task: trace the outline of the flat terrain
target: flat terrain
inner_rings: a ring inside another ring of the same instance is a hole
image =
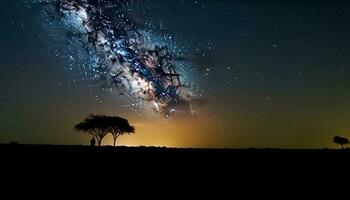
[[[206,164],[210,165],[215,164],[224,164],[230,166],[245,165],[252,163],[263,165],[267,165],[271,163],[283,165],[288,164],[319,164],[332,162],[335,163],[345,163],[350,162],[350,149],[343,150],[337,149],[311,149],[307,150],[299,149],[257,149],[253,148],[247,149],[213,149],[179,148],[145,147],[118,147],[104,146],[100,147],[80,146],[37,145],[5,144],[0,144],[0,155],[3,161],[16,161],[20,162],[35,161],[44,161],[48,163],[61,162],[79,163],[100,162],[104,163],[129,164],[122,162],[127,161],[139,164],[156,164],[160,163],[165,164]]]
[[[324,182],[324,177],[341,178],[350,171],[350,150],[336,150],[326,149],[304,150],[282,149],[193,149],[146,147],[108,147],[37,145],[4,144],[0,146],[0,168],[4,176],[31,177],[26,180],[35,180],[39,174],[50,179],[54,176],[59,179],[63,177],[74,178],[83,180],[95,177],[109,179],[113,177],[125,178],[122,180],[133,180],[132,177],[138,179],[144,176],[143,180],[152,180],[159,176],[161,180],[193,180],[197,181],[212,179],[219,181],[225,179],[232,182],[243,181],[250,183],[252,179],[257,180],[269,180],[273,178],[284,181],[317,180],[321,179],[320,183]]]

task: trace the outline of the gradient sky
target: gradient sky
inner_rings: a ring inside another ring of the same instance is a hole
[[[187,46],[189,61],[200,70],[196,81],[199,88],[203,89],[203,97],[206,103],[200,107],[198,116],[194,118],[165,119],[157,114],[146,114],[140,117],[128,107],[122,97],[78,81],[75,69],[70,69],[55,53],[55,43],[38,22],[38,9],[28,8],[20,1],[0,1],[0,111],[0,143],[15,141],[23,143],[76,144],[87,144],[90,137],[73,130],[74,125],[90,113],[110,114],[125,117],[136,126],[136,134],[122,137],[116,142],[120,145],[128,145],[192,147],[260,147],[311,148],[334,147],[331,137],[338,135],[350,137],[350,4],[345,1],[253,1],[180,0],[141,1],[134,12],[137,19],[164,25],[180,45]],[[106,138],[105,144],[111,144],[111,138]]]

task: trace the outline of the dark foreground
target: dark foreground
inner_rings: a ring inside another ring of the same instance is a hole
[[[325,149],[306,150],[286,149],[197,149],[172,148],[152,147],[112,147],[108,146],[104,147],[76,146],[38,145],[1,144],[0,149],[1,161],[8,161],[8,165],[14,162],[23,162],[30,165],[39,162],[46,164],[58,163],[83,164],[93,163],[108,164],[115,164],[121,166],[136,165],[168,165],[176,164],[190,166],[188,165],[213,166],[233,166],[231,167],[249,166],[254,163],[261,166],[276,165],[280,166],[287,165],[291,165],[303,167],[307,165],[314,165],[334,163],[332,165],[345,165],[350,163],[350,149],[343,150]]]
[[[143,180],[153,180],[156,176],[166,180],[207,180],[211,178],[218,180],[225,179],[229,181],[239,180],[248,182],[252,179],[260,179],[269,180],[274,177],[280,180],[317,180],[325,177],[340,178],[350,173],[350,150],[331,150],[327,149],[311,150],[260,149],[188,149],[141,147],[100,147],[78,146],[32,145],[7,144],[0,146],[0,168],[4,175],[14,175],[24,177],[42,175],[52,180],[52,176],[61,177],[67,177],[82,180],[94,177],[110,179],[115,176],[128,180],[132,177],[147,177]]]

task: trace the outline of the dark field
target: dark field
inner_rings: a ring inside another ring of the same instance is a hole
[[[299,166],[325,164],[342,165],[350,163],[350,149],[339,150],[331,149],[311,149],[307,150],[299,149],[257,149],[253,148],[247,149],[213,149],[179,148],[145,147],[117,147],[105,146],[101,147],[79,146],[38,145],[2,144],[0,147],[0,154],[2,161],[8,161],[11,165],[11,161],[22,162],[29,164],[28,161],[43,162],[47,164],[68,162],[72,164],[94,163],[98,162],[102,164],[116,164],[122,166],[126,166],[135,164],[140,165],[156,165],[160,164],[164,165],[181,164],[196,166],[220,166],[233,167],[248,166],[251,164],[256,164],[262,166],[267,166],[271,164],[280,166],[289,165]]]
[[[323,182],[325,178],[338,179],[348,175],[350,170],[350,149],[340,150],[323,149],[315,150],[261,149],[192,149],[145,147],[100,147],[78,146],[34,145],[4,144],[0,146],[1,169],[4,176],[29,177],[25,180],[35,180],[38,175],[46,177],[50,180],[54,177],[60,179],[72,178],[78,180],[100,179],[109,180],[120,179],[125,180],[144,179],[142,180],[187,181],[191,180],[195,182],[207,181],[211,179],[221,182],[225,180],[232,183],[246,182],[250,184],[251,180],[273,180],[276,185],[280,181],[306,181]],[[258,181],[253,184],[263,184]]]

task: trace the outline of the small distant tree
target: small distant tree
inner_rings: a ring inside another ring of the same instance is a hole
[[[121,118],[122,117],[112,116],[114,117],[109,117],[109,127],[110,125],[109,131],[113,137],[113,144],[115,147],[117,138],[121,135],[135,133],[135,129],[134,126],[130,125],[127,119]]]
[[[96,138],[98,146],[101,146],[102,141],[105,136],[107,135],[109,127],[108,121],[108,117],[104,115],[89,115],[84,121],[79,123],[75,125],[75,130],[84,132],[90,134]]]
[[[342,145],[341,146],[343,150],[344,149],[344,145],[347,144],[349,144],[349,140],[347,138],[338,136],[336,136],[333,138],[333,142],[336,144]]]

